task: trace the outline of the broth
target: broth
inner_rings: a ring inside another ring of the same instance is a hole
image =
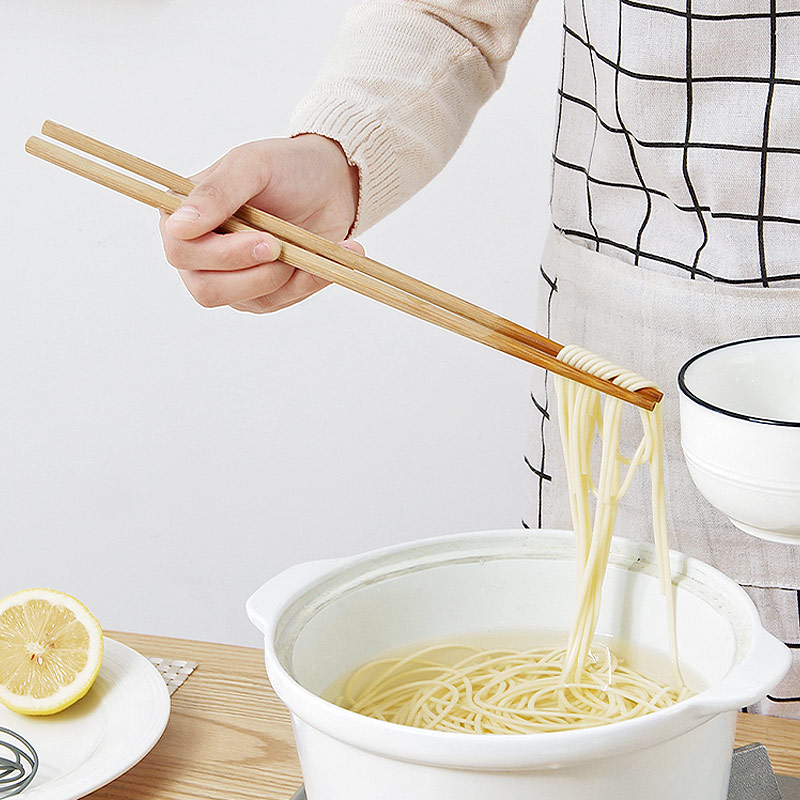
[[[705,687],[690,671],[683,676],[688,688],[671,686],[672,667],[669,655],[608,636],[595,636],[591,651],[591,664],[581,678],[581,692],[574,692],[560,680],[561,667],[555,652],[566,648],[567,633],[551,631],[506,631],[455,636],[448,640],[430,640],[389,649],[359,669],[336,680],[323,695],[324,699],[357,712],[402,724],[445,730],[453,730],[448,713],[441,708],[452,707],[471,720],[481,717],[472,733],[525,733],[532,717],[542,731],[599,725],[648,713],[673,704]],[[505,653],[486,670],[483,666],[467,678],[454,706],[455,685],[462,680],[449,675],[444,683],[434,676],[440,666],[445,672],[477,651],[482,653],[473,657],[481,661],[484,651],[513,651],[507,664]],[[425,686],[439,687],[444,698],[424,700],[433,710],[422,708],[417,701],[401,703],[402,711],[394,708],[395,698],[414,697],[429,690],[405,687],[418,684],[424,678],[434,680]],[[499,728],[490,719],[492,730],[484,730],[483,716],[491,717],[501,712],[506,720]],[[539,680],[544,674],[549,686],[529,689],[524,684],[532,678]],[[396,662],[419,654],[413,665],[398,667]],[[654,708],[640,708],[649,694],[656,698]],[[510,680],[498,677],[498,670],[510,669]],[[519,659],[518,654],[536,650],[528,659]],[[478,710],[473,705],[480,697],[482,705]],[[471,706],[469,711],[462,709],[462,701]],[[391,665],[376,664],[390,658]],[[491,684],[502,687],[499,693]]]

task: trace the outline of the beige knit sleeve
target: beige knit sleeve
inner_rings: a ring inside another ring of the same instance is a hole
[[[360,200],[355,232],[362,232],[403,203],[441,170],[461,142],[479,108],[501,84],[506,67],[537,0],[441,0],[433,3],[416,0],[373,0],[352,8],[318,78],[292,115],[290,133],[316,132],[339,142],[352,163],[360,169]]]

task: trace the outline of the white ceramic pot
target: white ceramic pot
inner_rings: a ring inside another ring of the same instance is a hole
[[[679,372],[681,435],[683,451],[690,474],[698,489],[712,505],[727,515],[733,524],[745,532],[768,540],[800,544],[800,336],[781,336],[728,343],[699,354],[688,361]]]
[[[752,602],[737,584],[704,563],[672,553],[681,662],[704,689],[680,704],[645,717],[590,729],[531,735],[476,735],[427,731],[379,721],[343,709],[320,698],[338,679],[382,652],[403,645],[506,631],[566,631],[574,614],[576,590],[574,545],[571,531],[495,531],[442,537],[396,546],[345,559],[301,564],[276,576],[254,593],[246,605],[250,618],[264,634],[266,670],[274,690],[290,710],[309,800],[488,800],[572,800],[584,796],[597,800],[725,800],[737,710],[760,698],[784,676],[790,663],[787,648],[763,630]],[[597,632],[666,654],[665,604],[659,588],[652,547],[619,539],[613,545]]]

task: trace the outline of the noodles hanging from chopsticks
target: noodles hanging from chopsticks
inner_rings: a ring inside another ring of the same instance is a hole
[[[678,665],[673,590],[670,572],[663,476],[663,437],[660,405],[651,412],[640,410],[643,435],[631,458],[624,458],[620,452],[623,401],[555,375],[560,425],[576,540],[578,579],[577,610],[566,648],[543,647],[528,650],[488,649],[456,643],[433,645],[401,658],[385,658],[367,663],[349,677],[337,702],[350,710],[395,723],[435,730],[498,734],[545,732],[595,726],[640,716],[674,704],[688,694]],[[647,463],[651,473],[653,526],[662,591],[666,599],[673,686],[664,685],[624,663],[606,647],[594,642],[618,503],[630,486],[637,467]],[[654,384],[581,348],[567,346],[558,355],[569,364],[634,391]],[[602,444],[597,481],[592,476],[592,449],[598,433]]]
[[[630,486],[637,468],[645,463],[649,465],[651,477],[651,505],[654,541],[657,551],[661,588],[666,600],[673,679],[677,686],[683,685],[678,662],[674,602],[670,570],[663,468],[663,423],[660,403],[650,412],[640,410],[643,435],[632,457],[628,460],[619,452],[624,402],[612,397],[602,398],[598,393],[555,375],[557,393],[559,400],[558,413],[569,488],[573,528],[576,534],[579,591],[578,612],[571,632],[564,675],[576,675],[582,670],[596,628],[602,593],[602,589],[619,502]],[[565,346],[558,357],[566,362],[634,391],[655,384],[576,346]],[[598,480],[595,485],[591,470],[591,456],[596,429],[599,433],[602,445]],[[594,521],[590,520],[590,496],[596,497]],[[624,463],[628,466],[624,479],[621,467]]]

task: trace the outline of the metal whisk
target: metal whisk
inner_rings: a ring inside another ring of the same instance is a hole
[[[6,798],[21,793],[31,782],[35,776],[39,765],[39,758],[34,748],[27,740],[8,728],[0,727],[0,798]]]

